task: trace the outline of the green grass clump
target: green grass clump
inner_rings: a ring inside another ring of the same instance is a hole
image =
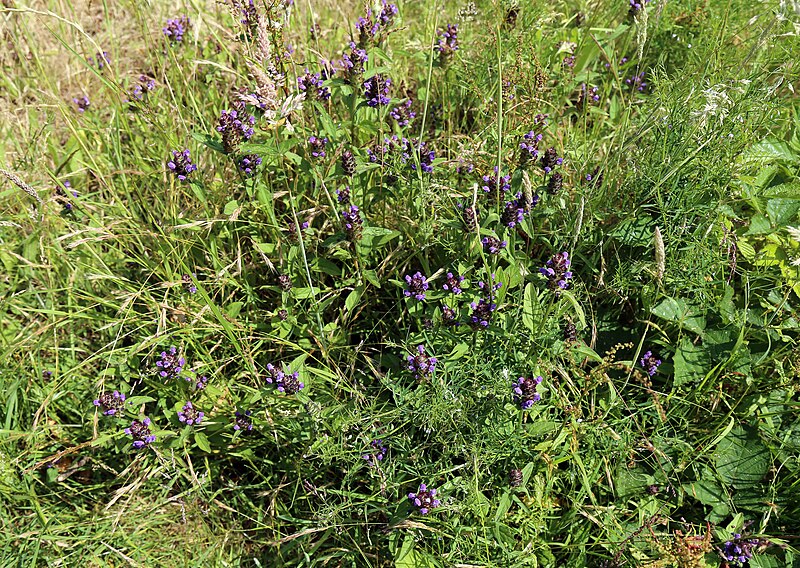
[[[27,5],[11,0],[1,7],[0,196],[0,338],[0,557],[3,565],[110,566],[621,567],[800,566],[798,305],[800,301],[800,157],[795,98],[798,16],[786,2],[494,2],[378,5],[243,2],[99,4],[43,0]]]

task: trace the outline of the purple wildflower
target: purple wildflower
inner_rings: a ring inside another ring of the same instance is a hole
[[[326,156],[325,148],[328,142],[327,137],[320,138],[312,135],[308,140],[309,148],[311,151],[311,155],[315,158],[322,158]]]
[[[155,90],[156,86],[155,80],[146,75],[140,75],[137,82],[128,93],[129,98],[128,103],[143,102],[149,93]]]
[[[550,195],[556,195],[562,189],[563,181],[563,175],[558,172],[553,172],[548,180],[547,191]]]
[[[110,64],[110,60],[108,52],[104,51],[103,52],[99,52],[93,57],[91,56],[87,57],[87,61],[92,67],[96,66],[99,71],[102,71],[106,65]]]
[[[441,309],[442,311],[442,323],[446,326],[459,326],[460,324],[456,310],[446,305],[442,305]]]
[[[101,408],[103,414],[109,416],[113,416],[123,408],[125,403],[126,398],[125,395],[115,390],[111,393],[104,393],[94,400],[93,404]]]
[[[348,239],[353,242],[359,240],[361,236],[363,225],[363,220],[360,215],[359,208],[352,204],[349,209],[342,212],[343,226]]]
[[[299,372],[295,371],[296,372],[283,374],[282,378],[278,381],[276,381],[276,388],[279,392],[290,395],[295,394],[304,388],[304,383],[299,380]]]
[[[497,306],[494,302],[495,292],[502,287],[502,282],[494,282],[495,275],[491,274],[492,282],[491,284],[481,281],[478,282],[478,288],[483,291],[484,296],[477,301],[470,304],[471,311],[470,316],[470,326],[475,330],[485,329],[488,328],[493,316],[493,312],[497,310]]]
[[[428,290],[429,286],[427,279],[421,272],[417,271],[414,275],[406,275],[405,280],[408,286],[403,292],[406,297],[410,297],[412,296],[419,301],[425,300],[425,292]]]
[[[204,417],[204,413],[195,409],[191,401],[188,401],[177,414],[180,422],[190,425],[198,425]]]
[[[543,139],[543,134],[538,134],[531,130],[523,136],[523,140],[520,144],[520,157],[519,159],[520,165],[524,165],[539,157],[538,143]]]
[[[256,120],[254,116],[250,115],[239,117],[239,112],[236,110],[224,110],[221,114],[216,130],[221,133],[223,146],[226,153],[233,153],[243,140],[249,140],[254,133],[254,126]]]
[[[337,199],[340,204],[346,205],[350,203],[351,197],[351,189],[349,185],[336,190]]]
[[[262,158],[256,154],[248,154],[240,157],[237,161],[237,168],[243,173],[245,177],[251,177],[256,174],[256,169],[262,164]]]
[[[133,421],[130,427],[125,429],[124,433],[133,439],[132,447],[136,449],[140,449],[150,444],[156,440],[156,436],[152,434],[150,428],[151,420],[146,416],[142,421],[136,420]]]
[[[559,157],[555,148],[550,146],[544,153],[541,158],[540,162],[543,169],[545,173],[550,173],[555,167],[563,164],[563,158]]]
[[[45,380],[49,380],[52,376],[53,375],[52,371],[48,370],[44,370],[43,372],[42,370],[42,378]]]
[[[356,24],[356,28],[358,32],[359,47],[365,48],[374,43],[378,43],[392,24],[395,16],[399,13],[396,5],[388,3],[387,0],[382,0],[382,7],[380,12],[376,15],[372,9],[367,8],[365,16],[359,18]]]
[[[724,560],[736,566],[742,566],[749,564],[749,560],[753,557],[754,549],[761,545],[760,539],[744,539],[740,533],[734,533],[732,539],[724,543],[722,550],[719,551]]]
[[[585,83],[582,83],[578,94],[577,105],[578,107],[582,107],[586,104],[597,104],[600,100],[599,90],[597,86],[589,86]]]
[[[343,149],[341,156],[341,165],[344,172],[346,176],[353,176],[356,172],[357,164],[355,156],[352,151],[348,149]],[[341,199],[339,203],[342,203]]]
[[[484,251],[490,254],[498,254],[502,249],[506,248],[508,243],[504,240],[502,241],[497,238],[493,236],[485,236],[481,241],[484,247]]]
[[[77,107],[78,112],[83,113],[89,108],[90,104],[88,97],[84,95],[84,96],[72,99],[73,102]]]
[[[495,203],[501,199],[510,189],[511,175],[499,176],[499,171],[497,166],[494,166],[494,175],[484,175],[482,179],[484,184],[482,187],[483,192],[487,195],[490,203]]]
[[[573,275],[569,268],[571,264],[567,252],[562,252],[554,255],[546,262],[544,267],[540,268],[539,272],[548,278],[548,287],[552,290],[558,291],[569,288],[569,281]]]
[[[377,467],[380,461],[381,463],[386,456],[387,450],[381,439],[375,439],[370,444],[370,448],[369,453],[362,454],[362,458],[372,467]]]
[[[479,225],[478,212],[476,208],[469,206],[465,206],[461,203],[458,203],[457,207],[462,221],[467,231],[471,233],[475,233]]]
[[[425,346],[421,344],[417,346],[417,354],[407,356],[408,370],[413,373],[418,380],[421,380],[429,376],[434,371],[438,361],[436,357],[432,357],[425,354]]]
[[[208,383],[208,377],[203,375],[201,376],[196,376],[194,380],[194,386],[195,390],[204,390]],[[188,381],[191,381],[193,379],[187,378]]]
[[[191,294],[195,294],[197,292],[197,288],[192,277],[196,278],[196,274],[182,274],[182,283],[185,290]]]
[[[645,80],[645,71],[643,71],[638,74],[634,74],[631,78],[625,79],[625,83],[635,90],[641,93],[645,93],[649,84]]]
[[[181,181],[186,181],[190,173],[191,173],[197,170],[197,166],[192,163],[189,149],[184,149],[183,151],[175,150],[172,151],[172,159],[167,162],[167,166],[177,177]]]
[[[357,47],[355,43],[350,42],[350,53],[344,53],[342,58],[341,65],[344,75],[345,80],[352,85],[358,84],[360,78],[364,71],[366,63],[368,62],[368,55],[365,50]]]
[[[64,213],[72,211],[73,207],[73,203],[71,202],[70,197],[74,198],[78,198],[78,192],[71,188],[71,184],[69,180],[65,180],[63,183],[63,187],[57,187],[55,191],[58,198],[57,200],[63,204],[64,209]]]
[[[649,0],[629,0],[630,5],[629,10],[629,16],[633,17],[651,1]]]
[[[652,351],[648,351],[644,353],[640,361],[640,365],[646,370],[649,376],[653,376],[657,373],[658,368],[663,362],[655,356]]]
[[[538,402],[541,398],[536,389],[543,379],[540,375],[536,377],[520,377],[513,385],[514,400],[519,404],[522,410],[526,410],[532,407],[534,403]]]
[[[437,491],[433,488],[429,490],[425,484],[421,483],[417,492],[408,494],[408,499],[417,509],[420,514],[425,515],[432,509],[439,507],[441,503],[440,500],[436,499]]]
[[[288,241],[292,243],[298,243],[300,238],[302,238],[304,231],[310,227],[310,223],[306,221],[302,222],[298,228],[297,224],[292,219],[288,224],[287,228],[284,232]]]
[[[392,109],[389,114],[392,119],[396,121],[399,127],[405,127],[409,125],[411,121],[416,117],[416,113],[411,109],[413,104],[410,98],[400,105]]]
[[[523,221],[526,210],[526,204],[522,198],[522,194],[518,193],[515,199],[506,203],[502,212],[500,220],[501,224],[507,227],[512,228]],[[531,205],[534,206],[539,202],[539,195],[532,196],[532,201]]]
[[[442,287],[443,290],[451,292],[456,295],[461,294],[462,290],[460,287],[461,283],[465,278],[459,275],[455,275],[451,272],[448,272],[446,276],[446,280]]]
[[[176,346],[172,346],[166,351],[162,351],[160,355],[160,359],[156,361],[157,373],[163,378],[171,378],[179,376],[183,369],[186,363],[185,358],[179,355],[178,355]]]
[[[363,83],[364,91],[364,97],[368,106],[375,107],[388,104],[391,100],[389,93],[391,83],[391,79],[382,75],[378,74],[369,78]]]
[[[252,419],[250,418],[252,411],[248,410],[243,413],[237,410],[234,417],[234,424],[233,429],[237,431],[251,431],[253,428]]]
[[[574,68],[575,64],[576,58],[575,56],[570,54],[565,56],[562,61],[562,67],[565,69],[570,69]]]
[[[437,34],[439,37],[435,50],[439,53],[439,59],[440,65],[445,66],[450,62],[458,48],[458,26],[455,24],[448,24],[445,29],[438,29]]]
[[[183,40],[184,34],[191,28],[191,20],[186,16],[181,16],[176,19],[168,19],[165,25],[162,29],[164,35],[172,44],[181,43]]]
[[[324,83],[320,73],[312,73],[306,68],[304,75],[298,77],[298,87],[301,92],[305,93],[307,98],[312,97],[320,101],[327,101],[331,95],[330,89],[324,86]]]

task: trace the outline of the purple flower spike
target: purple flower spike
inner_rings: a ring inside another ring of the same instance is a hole
[[[753,556],[755,551],[761,544],[760,539],[744,539],[741,534],[735,533],[732,539],[723,543],[723,548],[719,550],[721,557],[733,566],[743,566],[750,563],[748,562]]]
[[[253,177],[256,173],[256,169],[262,164],[262,158],[256,154],[248,154],[240,157],[237,161],[237,168],[243,173],[245,177]]]
[[[320,73],[312,73],[306,68],[304,75],[298,77],[298,89],[306,95],[306,99],[314,98],[319,101],[326,101],[330,99],[331,93],[329,89],[324,86],[324,82]]]
[[[165,25],[162,29],[164,35],[170,43],[175,44],[182,43],[184,35],[191,27],[191,20],[186,16],[180,16],[179,18],[173,19],[168,19]]]
[[[537,393],[537,388],[543,379],[540,375],[534,378],[528,377],[520,377],[513,385],[514,400],[519,404],[522,410],[526,410],[532,407],[533,404],[541,400],[541,396]]]
[[[172,152],[173,158],[167,162],[167,166],[177,177],[181,181],[186,181],[191,173],[197,170],[197,166],[192,163],[189,149],[184,149],[183,151],[173,150]]]
[[[407,356],[408,366],[408,370],[414,373],[415,377],[420,380],[429,376],[434,371],[438,361],[435,357],[431,357],[425,354],[425,347],[421,343],[417,348],[417,354]]]
[[[543,169],[545,173],[550,173],[554,168],[563,164],[563,158],[559,157],[555,148],[550,146],[544,153],[541,158],[540,162]]]
[[[248,140],[253,136],[256,119],[253,115],[247,115],[236,110],[224,110],[221,114],[216,130],[221,133],[222,138],[222,142],[225,152],[229,154],[235,152],[241,142]]]
[[[237,410],[235,413],[233,429],[237,431],[251,431],[253,428],[252,419],[250,418],[252,411],[248,410],[243,413]]]
[[[554,255],[551,259],[547,261],[544,267],[540,268],[539,272],[548,278],[548,287],[557,292],[568,288],[573,274],[569,269],[570,263],[567,252],[562,252]]]
[[[370,452],[362,455],[362,457],[371,467],[378,467],[380,461],[381,463],[386,456],[387,450],[381,439],[374,439],[370,445]]]
[[[136,420],[133,421],[130,427],[125,429],[124,433],[133,439],[132,445],[134,449],[140,449],[150,444],[156,440],[156,436],[152,434],[150,428],[151,420],[146,417],[142,421]]]
[[[412,296],[419,301],[425,300],[425,293],[429,287],[427,280],[427,278],[418,271],[412,276],[406,274],[405,279],[408,287],[404,290],[404,294],[407,298]]]
[[[647,371],[648,375],[652,377],[656,374],[658,368],[663,362],[655,356],[651,351],[647,351],[643,356],[640,361],[640,365]]]
[[[412,109],[412,100],[408,99],[402,104],[392,109],[389,114],[392,119],[396,121],[401,128],[408,126],[413,119],[416,118],[416,113]]]
[[[543,140],[543,134],[537,134],[532,130],[523,136],[523,140],[520,144],[520,154],[519,163],[523,166],[531,161],[536,160],[539,156],[538,144]]]
[[[99,396],[99,398],[94,400],[93,404],[101,408],[103,414],[109,416],[113,416],[123,409],[126,399],[125,395],[115,390],[111,393],[105,393]]]
[[[478,288],[483,292],[484,296],[479,299],[478,302],[472,302],[470,305],[471,310],[469,323],[473,330],[480,330],[487,329],[492,321],[493,313],[498,308],[494,300],[496,291],[502,287],[502,282],[494,282],[495,275],[491,274],[493,284],[488,284],[482,281],[478,281]]]
[[[180,375],[186,362],[184,357],[178,355],[176,347],[172,346],[166,351],[162,351],[160,355],[160,359],[156,361],[157,373],[163,378],[172,378]]]
[[[325,148],[328,142],[327,137],[321,138],[311,135],[308,140],[309,148],[311,151],[311,155],[315,158],[324,158],[326,155]]]
[[[431,487],[430,491],[425,484],[421,483],[417,492],[415,493],[410,493],[407,495],[408,499],[421,515],[425,515],[432,509],[439,507],[441,503],[439,499],[436,499],[437,491]]]
[[[454,275],[452,272],[448,272],[446,276],[446,282],[442,286],[443,290],[451,292],[456,295],[461,294],[462,290],[460,287],[461,282],[463,282],[465,278],[459,275]]]
[[[494,175],[485,175],[482,177],[484,184],[482,187],[483,192],[487,194],[488,201],[492,204],[502,199],[511,188],[510,183],[511,179],[511,175],[499,176],[499,171],[497,166],[494,166]]]
[[[87,96],[80,97],[71,99],[77,107],[78,112],[83,113],[89,108],[90,102]]]
[[[364,91],[364,96],[368,106],[375,107],[389,104],[391,100],[389,93],[391,83],[391,79],[379,74],[371,77],[363,83]]]
[[[484,247],[484,251],[490,254],[498,254],[502,249],[506,248],[508,243],[504,240],[502,241],[497,238],[493,236],[486,236],[481,241]]]
[[[361,237],[363,225],[363,220],[360,215],[359,208],[352,204],[349,209],[341,213],[343,223],[343,227],[348,239],[352,242],[358,241]]]
[[[204,417],[204,413],[194,408],[191,401],[187,401],[181,410],[177,414],[180,422],[190,425],[198,425]]]
[[[458,26],[455,24],[448,24],[445,29],[438,29],[437,34],[439,38],[438,42],[434,49],[439,53],[439,58],[441,66],[446,66],[453,57],[458,49]]]

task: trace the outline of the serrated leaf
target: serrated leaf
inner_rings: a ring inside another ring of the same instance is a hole
[[[748,430],[738,425],[724,438],[720,442],[715,453],[715,463],[718,475],[728,483],[739,489],[746,488],[759,485],[769,469],[771,458],[769,451],[754,430]]]
[[[678,387],[686,383],[702,380],[711,368],[712,364],[708,350],[701,345],[695,345],[685,337],[681,342],[675,353],[673,360],[674,368],[674,386]]]
[[[655,315],[663,319],[676,323],[682,328],[697,334],[702,334],[706,324],[705,318],[692,306],[688,305],[686,301],[681,298],[665,298],[660,304],[652,308],[651,312]]]
[[[780,162],[791,163],[796,162],[796,156],[789,145],[785,142],[780,141],[773,138],[768,138],[755,144],[745,151],[742,155],[744,161]]]

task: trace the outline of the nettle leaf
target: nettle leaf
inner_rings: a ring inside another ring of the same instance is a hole
[[[690,305],[684,300],[680,298],[667,298],[658,305],[652,308],[651,312],[662,319],[676,323],[682,328],[701,336],[706,326],[706,321],[704,317],[698,309]]]
[[[688,338],[684,338],[681,342],[675,353],[673,360],[674,368],[674,386],[678,387],[686,383],[702,380],[702,379],[710,370],[712,366],[712,362],[711,357],[707,349],[701,345],[694,345]]]
[[[707,517],[708,521],[719,522],[725,519],[729,515],[730,509],[727,503],[729,499],[727,494],[723,488],[716,482],[704,477],[703,479],[682,486],[682,489],[689,495],[701,503],[712,507],[712,510]]]
[[[719,476],[728,483],[737,488],[745,488],[757,486],[768,472],[771,461],[770,452],[758,436],[756,431],[739,426],[734,429],[724,438],[720,442],[715,453],[715,463]]]
[[[742,155],[743,161],[780,162],[793,163],[797,161],[797,157],[789,145],[785,142],[769,138],[755,144],[745,151]]]
[[[800,199],[773,198],[767,202],[767,213],[774,226],[780,227],[792,222],[800,208]]]

